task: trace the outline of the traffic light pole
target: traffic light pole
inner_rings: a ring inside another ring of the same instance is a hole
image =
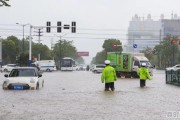
[[[0,35],[0,68],[2,68],[2,40]]]
[[[32,29],[33,27],[34,26],[30,25],[30,31],[29,44],[29,66],[31,66],[32,60]]]

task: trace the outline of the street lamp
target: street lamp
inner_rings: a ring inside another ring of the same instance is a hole
[[[24,24],[16,23],[17,25],[21,25],[23,28],[23,49],[22,50],[24,54],[24,28],[26,25],[30,25],[28,24]]]

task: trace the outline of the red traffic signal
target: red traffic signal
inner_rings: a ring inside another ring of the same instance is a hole
[[[112,44],[114,45],[111,47],[116,48],[119,46],[117,44]]]

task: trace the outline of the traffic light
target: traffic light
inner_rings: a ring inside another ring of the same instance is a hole
[[[69,28],[70,25],[65,24],[64,27],[64,29],[69,29],[70,27]]]
[[[51,22],[48,21],[47,23],[46,32],[49,33],[51,32]]]
[[[76,33],[76,22],[72,22],[72,26],[71,29],[72,33]]]
[[[57,23],[57,32],[61,32],[61,22],[59,20]]]

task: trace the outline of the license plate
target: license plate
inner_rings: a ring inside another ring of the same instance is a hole
[[[23,86],[21,85],[15,85],[14,88],[14,90],[23,90]]]

